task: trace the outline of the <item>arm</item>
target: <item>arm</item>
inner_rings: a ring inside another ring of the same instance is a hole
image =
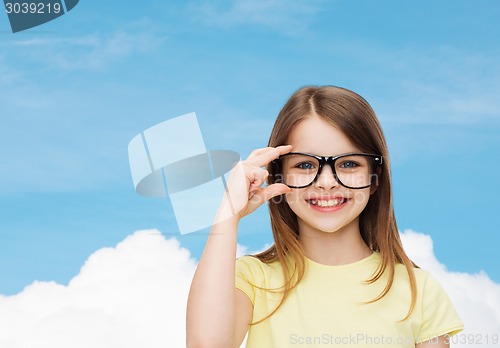
[[[281,154],[291,151],[291,146],[281,146],[276,148],[267,148],[253,151],[247,160],[239,163],[233,170],[229,179],[228,188],[220,207],[216,221],[210,232],[191,285],[187,307],[186,338],[188,347],[200,347],[229,348],[238,347],[245,335],[252,318],[253,310],[251,302],[246,295],[235,287],[235,266],[238,222],[242,217],[251,213],[266,201],[275,196],[288,192],[289,188],[282,184],[273,184],[261,189],[268,175],[267,171],[261,168]],[[220,216],[231,216],[225,220]]]
[[[415,347],[418,348],[448,348],[450,347],[449,340],[449,336],[445,335],[442,335],[432,340],[423,342],[416,345]]]

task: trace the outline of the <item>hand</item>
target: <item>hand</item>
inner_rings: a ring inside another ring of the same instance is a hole
[[[226,214],[219,214],[227,216],[230,209],[232,215],[236,214],[239,219],[253,212],[261,205],[265,202],[274,197],[292,191],[289,187],[280,183],[276,183],[265,187],[261,187],[264,183],[269,175],[268,171],[262,168],[281,155],[290,152],[292,148],[291,144],[282,146],[262,148],[253,151],[246,160],[240,162],[235,166],[231,172],[228,184],[228,191],[220,208],[226,210]]]

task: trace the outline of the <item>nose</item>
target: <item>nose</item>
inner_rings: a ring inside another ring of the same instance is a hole
[[[333,188],[339,185],[338,181],[337,181],[332,169],[330,165],[325,164],[322,168],[316,181],[315,184],[316,187],[321,188],[328,190]]]

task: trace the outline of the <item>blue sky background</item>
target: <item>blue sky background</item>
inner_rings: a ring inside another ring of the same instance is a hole
[[[127,144],[138,132],[174,116],[196,111],[207,148],[236,150],[245,158],[252,149],[265,146],[277,113],[292,92],[306,84],[333,84],[350,88],[364,96],[377,111],[389,144],[393,173],[395,207],[399,228],[415,230],[433,236],[436,256],[453,271],[476,272],[484,269],[493,280],[500,282],[499,256],[500,232],[498,225],[500,122],[500,3],[496,1],[426,1],[261,1],[195,1],[171,2],[155,1],[126,3],[83,1],[69,13],[45,25],[12,35],[6,14],[0,16],[0,294],[15,294],[35,280],[53,280],[64,284],[75,275],[90,254],[100,248],[114,245],[138,229],[158,228],[166,235],[175,237],[198,258],[203,249],[207,233],[179,235],[169,200],[141,198],[134,192],[127,157]],[[266,207],[243,220],[238,242],[255,250],[272,241]]]

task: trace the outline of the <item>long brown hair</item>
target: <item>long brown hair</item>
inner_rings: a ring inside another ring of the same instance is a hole
[[[416,266],[405,253],[400,239],[393,208],[389,158],[386,142],[379,122],[373,110],[366,100],[354,92],[343,88],[332,86],[309,86],[300,89],[292,95],[278,115],[269,140],[269,146],[275,147],[285,145],[292,128],[306,118],[316,115],[337,127],[363,152],[377,154],[383,156],[383,162],[377,173],[377,188],[371,196],[367,205],[360,215],[359,224],[361,235],[366,244],[374,251],[380,252],[381,261],[376,271],[366,283],[371,284],[380,279],[384,273],[388,270],[388,280],[383,291],[372,302],[377,301],[385,296],[393,285],[396,263],[401,263],[406,267],[409,277],[411,292],[411,304],[404,320],[409,317],[415,306],[417,294],[416,282],[413,268]],[[296,215],[283,199],[271,199],[269,205],[272,228],[275,243],[269,249],[254,256],[264,263],[280,262],[284,273],[285,284],[280,288],[283,295],[280,303],[269,315],[252,324],[257,324],[268,318],[278,310],[292,291],[303,278],[305,271],[305,255],[299,240],[299,229]],[[268,184],[276,182],[278,173],[271,163],[267,168],[270,174]],[[288,260],[292,260],[293,270],[289,266]],[[278,290],[261,288],[273,292]]]

